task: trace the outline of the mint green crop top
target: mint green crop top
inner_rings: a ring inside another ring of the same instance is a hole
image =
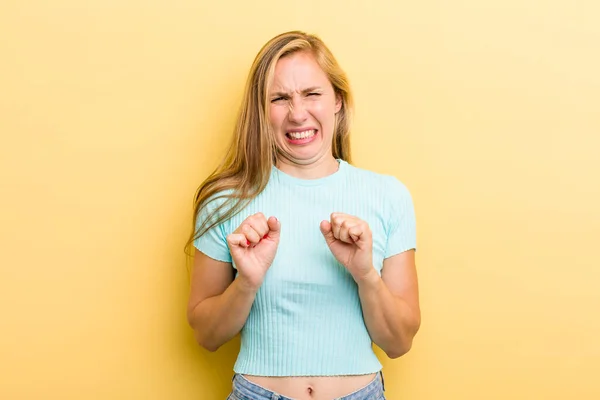
[[[263,376],[324,376],[369,374],[379,371],[382,367],[372,348],[372,341],[365,326],[357,286],[350,274],[337,261],[331,253],[319,229],[320,221],[329,219],[332,212],[348,213],[368,222],[373,235],[373,264],[380,275],[384,259],[416,247],[416,224],[412,198],[405,185],[392,176],[379,174],[355,167],[339,159],[340,166],[337,172],[321,179],[305,180],[290,176],[273,167],[270,179],[264,191],[239,213],[227,221],[214,227],[194,242],[196,248],[215,260],[233,262],[225,239],[250,215],[261,211],[266,217],[275,216],[281,223],[281,236],[276,256],[257,294],[247,320],[241,332],[241,347],[234,368],[235,373]],[[198,225],[205,219],[214,217],[218,200],[209,203],[199,214]]]

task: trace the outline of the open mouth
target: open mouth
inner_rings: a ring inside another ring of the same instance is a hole
[[[304,142],[308,141],[313,138],[317,134],[317,130],[315,129],[310,129],[312,130],[308,130],[299,132],[288,132],[287,131],[286,136],[290,141],[295,142]]]

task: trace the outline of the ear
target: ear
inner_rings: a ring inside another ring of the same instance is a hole
[[[341,109],[343,104],[342,97],[338,94],[336,94],[335,112],[336,115]]]

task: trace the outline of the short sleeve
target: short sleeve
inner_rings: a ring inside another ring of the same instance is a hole
[[[387,191],[389,197],[388,216],[388,234],[385,254],[384,258],[388,258],[392,256],[412,249],[416,249],[416,220],[414,207],[412,197],[408,189],[404,184],[394,177],[390,177],[389,187]]]
[[[222,222],[214,226],[194,241],[194,246],[200,251],[209,257],[218,261],[228,262],[232,262],[226,238],[227,234],[225,228],[225,223]],[[218,210],[218,207],[225,202],[225,198],[219,198],[208,201],[199,212],[196,224],[196,231],[204,224],[208,226],[215,222],[220,215],[224,214],[224,209]]]

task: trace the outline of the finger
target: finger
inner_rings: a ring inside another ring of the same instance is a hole
[[[344,242],[347,243],[354,243],[354,242],[350,237],[350,232],[349,234],[350,229],[354,228],[356,224],[354,221],[350,220],[346,220],[341,224],[341,228],[339,234],[339,239]]]
[[[320,229],[327,243],[330,244],[336,241],[336,239],[333,234],[332,230],[332,226],[330,222],[329,221],[323,220],[320,224]]]
[[[247,239],[245,235],[242,233],[234,233],[227,236],[226,239],[230,247],[234,248],[237,247],[248,248],[250,244]]]
[[[341,214],[337,213],[333,213],[331,216],[331,222],[333,235],[336,239],[340,239],[340,236],[341,226],[346,218]]]
[[[278,239],[280,234],[281,225],[277,218],[273,216],[271,216],[267,221],[268,228],[268,232],[263,236],[263,239],[271,238],[272,239]]]
[[[259,212],[251,216],[248,220],[248,222],[252,227],[259,235],[261,238],[268,233],[269,229],[267,219],[263,213]]]
[[[349,237],[352,242],[356,242],[359,241],[362,236],[364,232],[364,231],[363,227],[359,224],[352,226],[348,231]]]
[[[262,237],[249,223],[245,223],[242,227],[242,234],[244,234],[247,240],[253,245],[255,245],[259,243]]]

